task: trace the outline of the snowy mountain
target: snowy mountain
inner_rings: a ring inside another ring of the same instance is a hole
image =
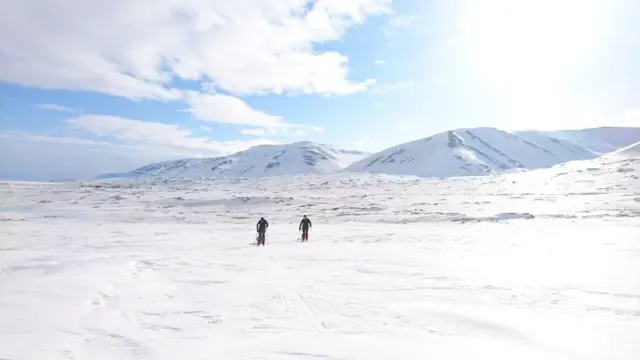
[[[610,153],[604,155],[602,158],[609,158],[607,159],[616,158],[625,158],[629,159],[640,160],[640,140],[638,142]]]
[[[569,141],[559,139],[539,133],[531,134],[527,140],[519,135],[492,128],[475,128],[443,132],[430,137],[395,146],[372,155],[349,166],[345,171],[352,172],[375,172],[391,174],[413,175],[427,177],[440,177],[478,175],[484,175],[511,170],[544,168],[568,161],[595,158],[596,154]]]
[[[293,174],[339,172],[373,172],[430,177],[441,177],[490,174],[507,171],[545,168],[569,161],[595,158],[640,141],[640,128],[603,128],[549,132],[533,131],[508,132],[487,127],[481,128],[461,129],[445,132],[423,139],[395,146],[372,155],[363,152],[338,149],[333,146],[311,142],[300,142],[282,145],[262,145],[224,157],[174,160],[151,164],[127,173],[101,175],[97,179],[162,177],[169,178],[232,177],[254,177]]]
[[[570,141],[588,150],[597,154],[605,154],[633,144],[640,141],[640,127],[601,127],[599,128],[593,128],[577,130],[567,130],[547,132],[533,131],[521,131],[515,133],[518,135],[531,141],[533,137],[537,138],[541,135]]]
[[[333,172],[344,168],[350,164],[365,157],[367,153],[357,151],[338,149],[329,145],[315,143],[306,141],[283,145],[261,145],[227,156],[212,158],[173,160],[151,164],[124,174],[108,174],[100,176],[101,179],[112,178],[144,178],[151,177],[184,178],[215,177],[219,176],[228,177],[252,177],[294,174]]]

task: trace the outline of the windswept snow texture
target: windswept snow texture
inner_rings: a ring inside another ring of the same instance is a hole
[[[311,174],[257,179],[100,181],[80,183],[0,183],[0,359],[171,359],[299,359],[356,360],[425,359],[638,360],[640,356],[640,158],[637,145],[611,156],[562,164],[551,168],[489,177],[461,177],[444,180],[371,174]],[[250,246],[255,240],[255,222],[264,215],[270,223],[265,247]],[[308,243],[299,243],[297,228],[303,213],[314,222]]]
[[[151,177],[174,178],[188,178],[192,179],[218,177],[254,177],[311,173],[322,173],[335,172],[368,155],[367,153],[356,151],[338,149],[329,145],[307,142],[298,142],[293,144],[279,145],[261,145],[224,157],[201,159],[187,159],[155,163],[124,174],[107,174],[99,177],[99,179],[115,178],[147,178]]]
[[[531,135],[536,139],[528,140],[515,134],[492,128],[475,128],[450,131],[390,148],[370,156],[349,166],[345,171],[352,172],[369,172],[427,177],[476,176],[509,171],[544,168],[568,161],[595,158],[595,154],[570,142],[553,138],[541,134]]]
[[[567,130],[542,133],[553,137],[573,142],[597,154],[603,154],[612,152],[640,141],[640,127],[602,127],[596,128],[577,130]],[[518,135],[525,137],[541,132],[530,131],[528,132],[518,132]]]

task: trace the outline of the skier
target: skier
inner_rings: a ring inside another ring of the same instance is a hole
[[[312,225],[310,220],[308,219],[306,215],[303,215],[303,218],[299,226],[299,231],[302,230],[302,242],[308,241],[308,233],[309,229]]]
[[[256,227],[258,234],[258,247],[261,243],[264,247],[265,244],[266,230],[267,229],[269,225],[267,221],[262,216],[256,225]]]

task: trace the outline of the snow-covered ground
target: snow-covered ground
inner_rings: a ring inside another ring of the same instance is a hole
[[[0,359],[383,359],[639,359],[640,351],[640,160],[633,150],[600,159],[570,163],[548,169],[500,176],[452,178],[444,180],[362,174],[305,175],[211,182],[109,181],[82,183],[0,183]],[[262,214],[270,223],[266,248],[250,246],[255,237],[255,224]],[[314,222],[308,243],[299,243],[298,222],[304,213]]]

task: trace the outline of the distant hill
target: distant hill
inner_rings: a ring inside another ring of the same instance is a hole
[[[456,129],[398,145],[373,154],[358,151],[339,149],[333,146],[306,141],[282,145],[260,145],[231,155],[213,158],[197,158],[167,161],[151,164],[126,173],[104,174],[98,179],[163,177],[170,178],[235,177],[253,177],[310,173],[351,172],[371,172],[429,177],[472,176],[551,167],[568,161],[591,159],[631,146],[640,140],[640,128],[602,128],[548,132],[536,131],[509,132],[489,127]]]
[[[533,131],[526,131],[516,132],[518,135],[528,139],[533,136],[540,134],[559,139],[570,141],[592,152],[599,154],[605,154],[633,144],[640,141],[640,127],[600,127],[595,128],[576,130],[568,130],[547,132]]]
[[[328,145],[311,142],[298,142],[293,144],[279,145],[261,145],[227,156],[211,158],[186,159],[161,162],[148,165],[126,173],[101,175],[99,179],[118,178],[181,177],[186,178],[215,177],[219,176],[230,177],[250,177],[312,173],[322,173],[338,171],[369,154],[357,151],[340,149]]]
[[[395,146],[369,156],[349,166],[345,171],[354,172],[371,172],[436,177],[484,175],[511,170],[545,168],[567,161],[589,159],[596,157],[594,153],[569,141],[555,138],[538,133],[532,141],[516,134],[492,128],[474,128],[443,132],[430,137]]]

